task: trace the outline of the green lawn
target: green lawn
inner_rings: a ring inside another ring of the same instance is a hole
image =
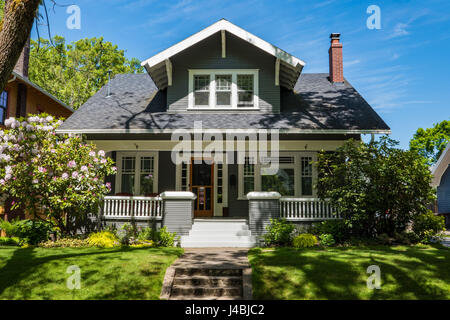
[[[392,247],[305,249],[281,248],[277,249],[252,249],[249,254],[249,259],[253,269],[253,298],[258,299],[409,299],[450,299],[450,249],[441,247],[423,246],[394,246]],[[369,265],[379,265],[381,272],[381,289],[368,290],[366,282],[369,275],[366,271]]]
[[[114,248],[110,249],[92,248],[30,248],[22,249],[15,247],[0,247],[0,299],[159,299],[160,292],[166,268],[182,253],[182,249],[176,248]],[[81,290],[69,290],[65,284],[70,274],[66,273],[67,268],[72,265],[77,265],[81,270]]]

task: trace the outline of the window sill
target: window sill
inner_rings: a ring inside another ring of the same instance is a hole
[[[260,111],[260,109],[255,107],[245,107],[235,108],[219,107],[215,108],[207,107],[189,107],[185,110],[192,111]]]

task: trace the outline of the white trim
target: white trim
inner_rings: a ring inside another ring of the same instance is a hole
[[[149,69],[156,65],[205,39],[218,32],[224,30],[252,44],[262,50],[280,59],[288,65],[300,72],[305,65],[305,62],[291,55],[277,47],[237,26],[226,20],[222,19],[197,33],[176,44],[161,52],[142,62],[141,65]]]
[[[189,69],[188,72],[189,79],[188,80],[188,111],[223,110],[243,111],[247,110],[259,110],[259,69]],[[238,97],[237,76],[239,75],[253,75],[253,107],[238,107]],[[216,106],[216,75],[232,75],[231,98],[231,106]],[[194,75],[207,75],[210,77],[209,92],[209,107],[201,106],[194,106]]]
[[[114,192],[117,194],[122,192],[121,188],[122,166],[122,161],[123,157],[135,157],[135,169],[134,173],[135,179],[134,183],[135,196],[140,194],[140,188],[141,160],[140,162],[141,157],[153,157],[153,189],[156,194],[158,191],[158,185],[159,163],[159,152],[153,151],[139,151],[135,152],[131,151],[117,151],[116,156],[116,160],[117,172],[115,176],[115,188]]]
[[[197,198],[195,194],[189,191],[166,191],[160,194],[160,198],[164,200],[194,200]]]
[[[317,161],[317,152],[309,151],[280,151],[278,157],[294,157],[294,163],[279,163],[279,168],[294,169],[294,195],[284,196],[287,197],[297,197],[312,198],[317,197],[317,190],[313,187],[317,184],[318,175],[317,168],[313,164],[313,172],[312,179],[313,189],[312,195],[302,195],[301,184],[301,157],[312,157],[313,162]],[[257,156],[257,161],[254,166],[254,191],[263,192],[261,183],[262,177],[261,171],[262,167],[259,161],[259,153]],[[244,164],[238,164],[238,200],[247,200],[247,197],[244,193]],[[247,152],[246,157],[251,155]]]
[[[391,130],[383,129],[304,129],[292,128],[290,129],[278,129],[280,134],[391,134]],[[58,129],[55,131],[59,134],[71,133],[78,134],[96,134],[105,133],[109,134],[114,133],[171,133],[176,132],[180,129],[143,129],[133,128],[129,129],[115,128],[105,128],[103,129]],[[231,130],[235,133],[256,133],[264,131],[272,128],[262,129],[244,129],[222,128],[216,128],[214,129],[202,129],[202,133],[213,133],[222,131]],[[185,129],[185,130],[192,133],[195,132],[193,128]],[[226,110],[236,111],[231,108]],[[194,110],[199,110],[201,109],[194,108]]]
[[[276,192],[259,192],[253,191],[255,192],[249,192],[246,196],[247,199],[250,200],[277,200],[281,198],[281,197],[280,193]]]

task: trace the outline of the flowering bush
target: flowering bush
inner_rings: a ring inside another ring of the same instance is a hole
[[[62,238],[55,241],[47,240],[49,241],[39,243],[38,245],[39,247],[48,248],[78,248],[89,247],[89,244],[87,239],[67,238]]]
[[[88,237],[87,241],[90,246],[100,247],[107,248],[111,248],[116,246],[120,246],[119,240],[112,232],[108,231],[104,231],[100,232],[93,233]]]
[[[2,196],[2,200],[13,199],[12,208],[23,208],[36,219],[45,218],[54,222],[63,234],[75,234],[77,221],[85,219],[88,213],[96,213],[101,196],[109,192],[110,185],[104,182],[105,176],[115,173],[112,160],[105,156],[105,152],[101,150],[96,153],[94,145],[84,143],[80,136],[56,135],[55,130],[62,122],[48,115],[43,114],[20,119],[10,118],[5,121],[6,129],[0,131],[0,192]]]

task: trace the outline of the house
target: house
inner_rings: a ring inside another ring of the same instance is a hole
[[[336,218],[328,204],[318,200],[314,184],[318,176],[314,163],[320,150],[333,151],[349,139],[361,140],[361,134],[389,134],[390,129],[343,75],[342,44],[338,33],[332,33],[329,54],[330,73],[303,73],[305,62],[226,20],[221,20],[144,61],[147,74],[122,74],[116,76],[67,119],[59,129],[60,133],[83,134],[100,149],[106,151],[117,163],[118,173],[108,179],[112,186],[111,195],[105,197],[102,216],[105,221],[156,221],[183,235],[182,246],[249,246],[254,244],[255,237],[262,234],[269,218],[281,216],[300,223]]]
[[[28,72],[30,48],[30,42],[28,41],[25,46],[3,91],[0,95],[0,127],[4,128],[4,123],[7,118],[12,117],[21,117],[30,114],[34,114],[47,113],[56,117],[68,118],[74,111],[71,107],[67,105],[31,81],[28,77]],[[7,205],[5,208],[0,207],[0,217],[8,220],[24,216],[21,210],[17,210],[11,211]]]
[[[441,155],[436,163],[432,168],[432,174],[433,176],[432,185],[437,188],[437,213],[445,216],[446,227],[449,228],[450,226],[450,142]]]

